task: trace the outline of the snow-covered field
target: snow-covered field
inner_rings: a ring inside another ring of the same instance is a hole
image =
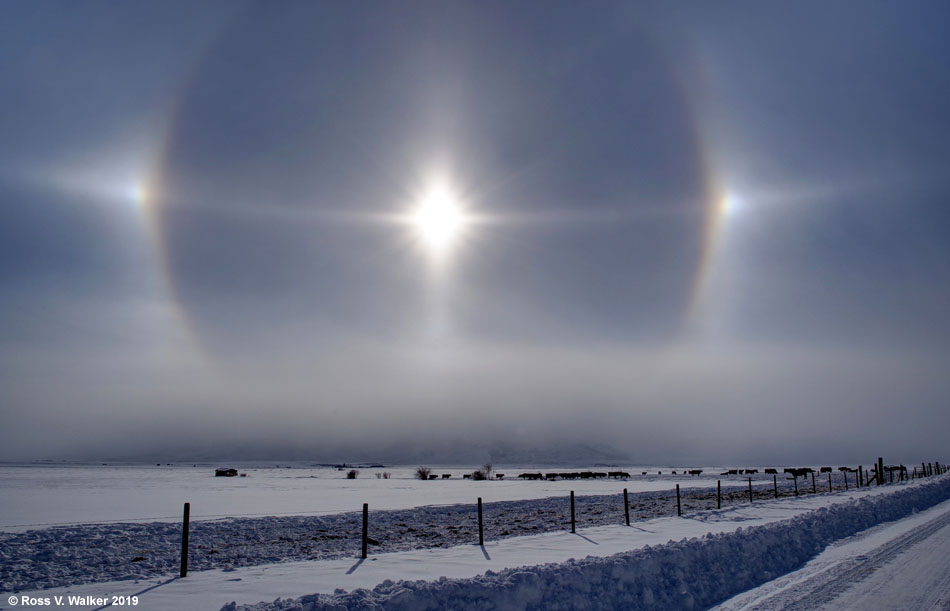
[[[20,513],[3,514],[9,522],[6,533],[0,533],[5,560],[0,566],[0,590],[44,588],[118,579],[142,579],[176,572],[180,551],[180,514],[149,516],[149,508],[137,505],[171,498],[200,498],[226,509],[239,499],[274,509],[287,508],[273,495],[283,493],[287,499],[313,494],[325,509],[315,515],[274,515],[220,518],[208,514],[191,525],[190,562],[193,570],[227,569],[279,562],[352,557],[360,548],[361,516],[354,512],[328,509],[339,495],[371,500],[370,533],[374,553],[452,546],[477,541],[476,494],[484,498],[485,534],[489,540],[565,530],[570,518],[569,489],[576,489],[576,521],[580,528],[621,523],[624,518],[622,488],[648,490],[630,493],[630,516],[635,521],[675,514],[675,480],[680,481],[683,511],[716,508],[715,480],[688,476],[664,479],[656,473],[624,480],[524,481],[464,481],[458,468],[450,480],[422,481],[414,479],[412,468],[392,469],[390,479],[367,478],[350,480],[335,469],[249,469],[249,477],[215,478],[209,468],[75,467],[9,468],[17,477],[8,479],[9,494],[0,495],[3,504],[20,503]],[[97,492],[101,502],[140,509],[136,515],[93,523],[27,527],[42,512],[62,520],[73,513],[73,492]],[[723,505],[747,502],[747,484],[734,478],[723,487]],[[773,496],[771,482],[755,482],[755,493],[760,499]],[[379,509],[392,501],[397,496],[396,505],[411,505],[404,509]],[[26,503],[30,492],[49,503]],[[202,515],[200,503],[192,501],[192,517]],[[792,494],[790,483],[783,481],[782,493]],[[462,497],[465,503],[433,503]],[[518,496],[521,500],[490,500]]]
[[[726,509],[689,512],[683,518],[662,517],[639,521],[629,528],[619,525],[582,528],[575,536],[566,531],[488,541],[484,548],[474,545],[373,554],[362,563],[355,558],[274,564],[245,568],[193,572],[187,579],[163,578],[121,581],[19,593],[27,597],[138,595],[141,609],[217,609],[230,600],[252,605],[254,609],[331,609],[522,608],[659,609],[704,608],[803,567],[831,543],[886,522],[902,519],[922,520],[903,532],[937,529],[931,522],[950,512],[950,477],[946,476],[911,483],[755,502]],[[907,549],[907,541],[895,545],[894,549]],[[255,601],[285,599],[257,605]]]
[[[332,514],[360,510],[363,503],[369,503],[372,509],[402,509],[425,505],[471,504],[480,496],[486,502],[563,496],[574,490],[577,495],[615,494],[625,487],[632,492],[671,490],[678,483],[692,487],[715,487],[719,468],[707,468],[701,477],[683,475],[671,476],[672,467],[602,467],[597,471],[623,470],[635,475],[629,480],[518,481],[518,473],[579,470],[575,467],[532,466],[500,469],[506,475],[503,481],[475,482],[461,477],[475,469],[433,467],[433,473],[453,475],[449,480],[420,481],[413,478],[413,467],[362,468],[356,480],[345,479],[345,472],[332,468],[266,468],[258,467],[240,468],[248,477],[214,478],[214,465],[188,466],[0,466],[0,530],[14,531],[60,524],[171,521],[180,520],[183,502],[190,502],[192,519],[229,517]],[[744,486],[745,478],[723,477],[723,486]],[[391,472],[391,479],[376,479],[376,473]]]

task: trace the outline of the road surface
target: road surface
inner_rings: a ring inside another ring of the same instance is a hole
[[[950,500],[902,520],[880,525],[833,545],[799,571],[788,574],[737,596],[714,608],[720,611],[748,611],[807,610],[836,611],[907,610],[950,611]]]

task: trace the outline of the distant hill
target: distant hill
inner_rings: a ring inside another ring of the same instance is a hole
[[[334,448],[251,445],[224,447],[210,447],[195,451],[171,451],[158,455],[153,452],[140,455],[82,457],[93,462],[105,460],[152,463],[218,462],[225,461],[247,462],[252,461],[289,461],[328,464],[366,464],[370,463],[412,465],[418,464],[437,465],[479,466],[487,462],[497,465],[540,465],[591,466],[597,464],[631,464],[631,457],[609,446],[578,443],[552,443],[548,445],[521,445],[509,442],[473,442],[462,439],[442,440],[425,443],[396,442],[382,447]]]

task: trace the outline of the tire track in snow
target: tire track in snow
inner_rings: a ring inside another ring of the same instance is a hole
[[[945,513],[917,528],[893,539],[869,553],[823,567],[803,579],[787,583],[777,592],[765,595],[735,609],[766,611],[780,610],[789,611],[811,611],[834,600],[845,591],[863,582],[878,569],[890,562],[899,555],[950,525],[950,513]],[[950,590],[950,574],[941,579],[940,587],[933,589],[937,599],[929,602],[924,608],[944,610],[950,609],[948,598],[940,595]]]

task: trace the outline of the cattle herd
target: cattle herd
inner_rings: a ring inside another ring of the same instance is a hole
[[[517,477],[522,480],[541,480],[552,481],[557,480],[598,479],[603,478],[626,479],[631,477],[630,472],[622,471],[596,472],[591,471],[582,471],[578,472],[550,472],[546,473],[536,472],[521,473]],[[807,467],[799,468],[783,468],[783,473],[788,474],[795,478],[812,476],[816,471],[812,468]],[[884,472],[893,480],[896,471],[901,480],[907,477],[907,468],[902,465],[889,465],[883,467]],[[735,475],[749,475],[758,474],[759,470],[754,467],[744,469],[729,469],[721,473],[722,476]],[[680,471],[672,470],[670,474],[675,475],[679,474],[697,476],[704,472],[700,468]],[[851,473],[859,473],[859,469],[842,466],[836,469],[844,474]],[[776,475],[779,471],[775,468],[764,468],[764,474]],[[832,467],[826,466],[819,468],[818,473],[832,473]],[[869,482],[876,478],[875,469],[872,465]],[[504,478],[504,474],[496,473],[490,478],[499,480]],[[472,474],[464,474],[463,479],[475,479]],[[440,475],[430,474],[427,479],[438,479]],[[451,479],[451,474],[442,474],[441,479]],[[641,475],[647,476],[648,471],[642,471]],[[657,475],[662,475],[663,471],[657,471]]]
[[[622,471],[600,472],[583,471],[585,472],[569,472],[549,473],[543,474],[539,472],[535,473],[523,473],[517,476],[524,480],[566,480],[583,479],[614,478],[630,478],[630,473]]]
[[[517,477],[523,480],[565,480],[611,478],[626,479],[631,477],[630,473],[623,471],[595,472],[588,471],[580,472],[552,472],[546,473],[536,472],[521,473]],[[801,468],[784,468],[783,473],[788,474],[796,478],[801,477],[806,477],[817,472],[812,468],[807,467]],[[758,474],[759,470],[755,468],[729,469],[721,473],[721,475],[747,475]],[[891,474],[895,472],[906,474],[907,469],[902,465],[884,466],[884,471]],[[700,469],[681,470],[682,475],[701,475],[704,471]],[[844,473],[858,473],[858,468],[838,467],[838,471]],[[819,467],[818,473],[829,473],[833,471],[832,467]],[[779,474],[776,468],[764,468],[764,474]],[[678,471],[672,470],[671,475],[677,475]],[[640,475],[648,475],[647,471],[642,471]],[[663,471],[658,471],[657,475],[662,475]]]

